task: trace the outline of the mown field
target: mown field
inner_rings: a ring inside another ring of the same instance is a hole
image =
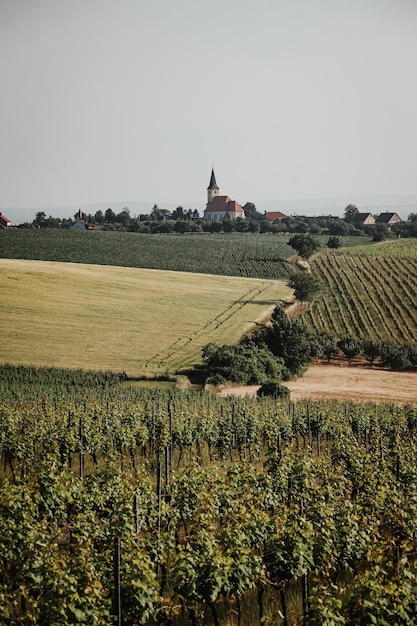
[[[340,250],[336,252],[322,252],[312,260],[312,271],[321,279],[325,290],[316,298],[311,307],[303,316],[309,327],[315,331],[332,333],[340,337],[350,335],[358,338],[403,343],[412,343],[417,341],[417,240],[399,240],[376,245]]]
[[[192,366],[201,361],[201,347],[212,341],[222,344],[238,342],[242,335],[265,318],[278,301],[288,298],[292,292],[282,281],[266,280],[95,265],[0,259],[1,296],[0,301],[0,363],[123,371],[133,377],[172,374]]]

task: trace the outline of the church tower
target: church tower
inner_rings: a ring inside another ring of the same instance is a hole
[[[213,167],[212,169],[211,176],[209,185],[207,189],[207,204],[208,204],[212,201],[214,197],[219,196],[219,188],[217,185],[215,176]]]

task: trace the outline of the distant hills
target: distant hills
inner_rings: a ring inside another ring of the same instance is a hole
[[[413,196],[369,196],[314,198],[286,200],[256,201],[256,199],[238,200],[243,206],[247,201],[254,202],[259,212],[279,210],[289,215],[303,215],[316,216],[330,214],[342,217],[345,207],[349,204],[354,204],[362,211],[367,211],[378,214],[382,212],[396,212],[402,219],[406,219],[410,213],[417,212],[417,195]],[[71,205],[55,207],[17,208],[2,207],[0,211],[5,215],[15,224],[33,221],[37,212],[44,211],[46,215],[61,218],[73,218],[75,213],[80,209],[84,212],[93,214],[100,209],[104,212],[110,207],[116,214],[126,207],[128,208],[132,217],[137,215],[150,213],[155,203],[154,201],[105,201],[97,203],[84,205]],[[158,206],[172,211],[180,204],[186,209],[197,209],[202,217],[205,204],[194,201],[186,201],[181,203],[157,202]]]

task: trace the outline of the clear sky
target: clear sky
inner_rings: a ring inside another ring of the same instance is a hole
[[[130,200],[204,208],[212,163],[221,191],[241,203],[337,196],[357,197],[371,195],[417,195],[417,0],[0,0],[0,208],[47,207]]]

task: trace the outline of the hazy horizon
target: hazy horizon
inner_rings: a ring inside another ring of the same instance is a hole
[[[6,212],[26,207],[78,207],[121,198],[152,199],[152,203],[182,205],[188,197],[202,213],[213,162],[220,191],[241,203],[245,202],[282,204],[317,198],[348,198],[355,204],[368,197],[417,196],[415,149],[417,142],[417,85],[414,79],[417,62],[417,3],[413,0],[292,0],[211,0],[155,0],[70,0],[0,0],[0,78],[2,89],[0,104],[0,204]]]
[[[417,196],[387,197],[376,197],[361,198],[359,202],[352,202],[347,198],[314,198],[296,199],[289,201],[266,201],[254,202],[259,212],[272,211],[281,211],[289,215],[298,215],[317,216],[329,214],[342,217],[347,204],[354,204],[361,211],[367,211],[377,214],[384,212],[396,212],[404,221],[412,213],[417,212]],[[96,202],[86,205],[75,205],[51,207],[24,207],[9,209],[3,207],[0,211],[16,224],[33,221],[37,212],[44,211],[49,216],[61,218],[73,218],[76,212],[80,209],[85,213],[93,214],[99,210],[105,212],[108,207],[117,213],[123,209],[128,208],[132,217],[141,214],[149,214],[156,203],[161,208],[172,210],[181,205],[186,210],[191,209],[198,209],[201,218],[206,204],[189,201],[178,204],[170,202],[155,203],[155,202],[125,200],[125,201]]]

